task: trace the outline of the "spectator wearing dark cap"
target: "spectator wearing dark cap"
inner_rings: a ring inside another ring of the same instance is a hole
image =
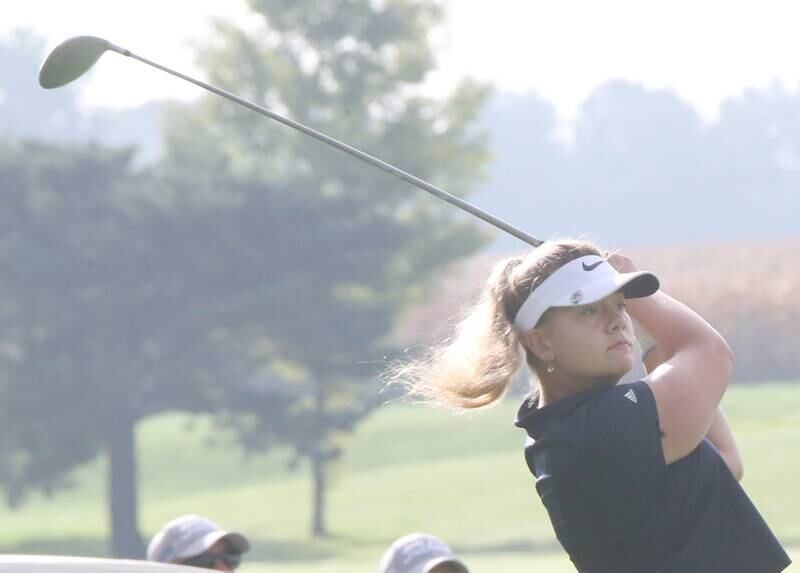
[[[469,573],[467,568],[461,560],[457,558],[449,546],[442,540],[432,535],[421,533],[413,533],[395,540],[384,554],[380,562],[379,573]]]
[[[196,515],[184,515],[166,523],[150,542],[147,552],[147,559],[151,561],[179,564],[221,571],[233,571],[239,566],[242,554],[250,549],[250,544],[246,537],[240,533],[223,530],[215,523],[204,517]]]

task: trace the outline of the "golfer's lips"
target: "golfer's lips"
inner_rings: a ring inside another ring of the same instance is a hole
[[[615,350],[628,348],[632,348],[632,342],[623,339],[618,341],[607,348],[607,350]]]

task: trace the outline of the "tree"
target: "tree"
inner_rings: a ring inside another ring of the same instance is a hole
[[[718,189],[719,199],[716,211],[719,220],[732,223],[724,230],[727,237],[740,240],[761,240],[765,238],[792,237],[796,235],[797,227],[796,213],[800,205],[798,189],[800,170],[800,121],[797,114],[800,109],[800,96],[793,91],[788,91],[775,82],[762,90],[751,89],[725,103],[721,108],[719,120],[709,129],[709,152],[704,179]]]
[[[231,408],[249,410],[253,416],[231,416],[247,447],[257,447],[277,439],[288,441],[312,466],[314,504],[313,535],[325,535],[324,501],[328,464],[340,454],[343,437],[374,404],[374,371],[356,365],[377,360],[391,347],[390,338],[395,320],[409,302],[422,293],[427,280],[442,267],[480,248],[484,236],[452,207],[282,125],[256,119],[252,113],[218,98],[206,98],[196,105],[174,110],[168,127],[166,168],[169,173],[192,174],[189,183],[198,192],[214,195],[220,178],[232,177],[256,193],[267,186],[308,205],[308,218],[293,220],[294,227],[261,248],[281,252],[288,268],[272,267],[271,283],[283,283],[284,295],[266,318],[258,316],[263,333],[264,361],[269,364],[259,399],[249,396],[231,404]],[[488,92],[485,87],[464,81],[445,99],[421,96],[420,86],[435,64],[427,36],[443,17],[439,4],[428,1],[329,0],[305,4],[284,0],[254,0],[249,3],[260,25],[248,31],[220,21],[216,36],[201,52],[201,61],[211,82],[358,147],[460,195],[472,190],[481,177],[487,157],[486,138],[472,124]],[[257,407],[268,404],[273,392],[292,387],[297,403],[281,417]],[[240,195],[229,200],[246,202]]]
[[[702,179],[699,168],[707,151],[702,124],[695,110],[669,90],[648,90],[639,85],[624,81],[612,81],[596,89],[582,107],[577,123],[574,152],[566,166],[562,183],[567,192],[563,198],[571,220],[566,221],[575,232],[589,232],[606,240],[619,241],[637,236],[644,241],[662,241],[681,233],[686,240],[689,229],[676,229],[676,222],[685,223],[695,232],[703,232],[708,226],[701,223],[709,218],[709,206],[714,204],[713,190],[697,188]],[[678,190],[695,189],[689,196],[693,207],[687,210],[687,197]],[[582,208],[577,210],[573,207],[578,201]]]
[[[555,140],[558,125],[555,107],[535,94],[520,95],[497,94],[486,107],[482,115],[482,123],[491,134],[493,156],[490,181],[477,195],[476,200],[493,214],[529,230],[537,237],[548,237],[559,228],[558,214],[565,209],[563,195],[558,191],[564,176],[564,166],[567,161],[565,148]],[[499,235],[493,243],[493,249],[499,252],[513,252],[525,247],[517,238],[507,235]]]
[[[20,503],[27,488],[38,487],[51,492],[65,484],[64,473],[105,449],[112,458],[112,518],[116,535],[123,526],[117,506],[121,500],[133,500],[133,519],[123,520],[135,524],[135,502],[124,480],[131,468],[132,441],[117,442],[120,432],[105,433],[95,429],[111,421],[129,425],[128,406],[107,421],[102,414],[115,405],[105,401],[107,376],[120,376],[113,364],[113,352],[104,352],[103,342],[119,341],[119,337],[103,338],[116,327],[101,305],[110,301],[115,281],[132,270],[115,266],[114,248],[125,242],[126,222],[122,211],[113,209],[114,179],[128,179],[129,152],[107,152],[96,148],[66,149],[38,144],[4,145],[0,175],[3,197],[2,254],[6,271],[1,279],[5,304],[2,366],[3,378],[3,449],[15,455],[4,457],[6,467],[2,477],[11,503]],[[115,537],[114,550],[127,555],[134,548],[119,546]],[[131,543],[139,542],[137,533],[128,531]]]
[[[108,499],[112,555],[138,557],[143,553],[139,532],[134,428],[140,419],[168,410],[214,412],[229,388],[252,377],[253,361],[245,354],[250,334],[238,326],[239,316],[254,316],[268,296],[260,251],[227,241],[228,225],[217,224],[227,218],[232,226],[250,214],[220,205],[201,196],[171,188],[150,173],[131,170],[131,150],[109,150],[92,146],[68,147],[31,143],[4,145],[0,150],[0,191],[3,195],[0,255],[5,271],[0,279],[4,325],[0,346],[0,478],[11,504],[21,504],[28,489],[37,488],[51,493],[69,484],[69,470],[103,452],[109,458]],[[288,208],[274,215],[288,226],[296,214]],[[287,407],[276,396],[275,407]],[[265,238],[253,236],[256,245]]]

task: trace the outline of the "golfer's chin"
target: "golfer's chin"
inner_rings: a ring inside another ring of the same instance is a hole
[[[625,375],[633,369],[634,365],[634,361],[632,356],[625,359],[619,359],[614,361],[614,364],[610,365],[608,369],[607,374],[602,377],[602,379],[607,381],[611,385],[618,383]]]

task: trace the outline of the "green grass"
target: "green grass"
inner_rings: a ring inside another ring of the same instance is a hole
[[[184,512],[204,513],[226,526],[242,530],[252,538],[255,547],[240,570],[244,573],[274,572],[302,573],[375,572],[379,556],[394,537],[420,529],[447,539],[476,571],[567,573],[574,570],[557,545],[522,458],[522,432],[513,427],[514,400],[482,413],[458,416],[420,406],[394,404],[381,409],[363,424],[333,474],[328,507],[329,540],[315,541],[308,536],[311,487],[304,464],[295,471],[289,470],[287,451],[245,458],[238,450],[225,447],[230,437],[213,433],[210,420],[168,414],[141,424],[137,435],[140,460],[140,523],[143,535],[151,536],[164,521]],[[800,505],[797,486],[800,465],[800,385],[767,385],[731,388],[723,406],[737,434],[745,462],[745,489],[796,559],[800,556]],[[0,508],[0,551],[9,552],[106,555],[105,465],[100,459],[75,473],[76,487],[51,499],[34,496],[18,511]]]

